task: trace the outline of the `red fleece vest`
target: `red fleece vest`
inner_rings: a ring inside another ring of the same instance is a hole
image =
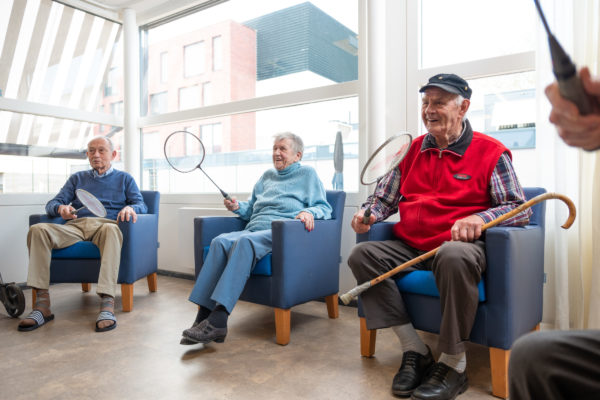
[[[400,221],[394,227],[394,235],[414,248],[427,251],[432,250],[451,238],[450,229],[455,221],[491,207],[491,200],[489,192],[490,178],[502,153],[507,150],[498,140],[474,131],[472,141],[463,156],[451,151],[432,148],[421,151],[421,147],[425,134],[414,140],[407,155],[400,165],[401,179],[400,192],[403,196],[399,204]]]

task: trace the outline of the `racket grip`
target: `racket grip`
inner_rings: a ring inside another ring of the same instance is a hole
[[[224,198],[229,201],[233,201],[230,195],[222,190],[221,189],[221,193]]]
[[[370,221],[371,209],[369,206],[365,211],[363,215],[363,224],[368,225]]]

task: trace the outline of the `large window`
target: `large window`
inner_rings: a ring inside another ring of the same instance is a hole
[[[303,162],[315,166],[326,187],[332,188],[333,174],[333,151],[338,131],[343,137],[347,162],[343,173],[348,175],[345,190],[356,191],[358,186],[358,83],[358,0],[268,1],[231,0],[172,21],[143,28],[147,71],[144,81],[147,94],[167,90],[165,97],[172,98],[171,92],[178,91],[180,102],[179,111],[169,102],[164,110],[158,111],[150,99],[149,115],[142,119],[145,136],[159,134],[158,145],[162,146],[169,133],[187,127],[203,141],[207,155],[204,162],[213,179],[221,181],[225,191],[249,192],[264,170],[272,166],[271,154],[273,135],[288,130],[303,137],[306,148]],[[167,192],[216,193],[215,187],[201,175],[189,173],[184,176],[167,168],[163,160],[154,158],[156,154],[145,146],[143,186]],[[171,67],[181,69],[170,71],[168,85],[159,85],[157,61],[166,48],[170,54],[182,54],[182,62],[173,61]],[[200,92],[200,102],[195,100]]]
[[[0,1],[0,51],[2,58],[0,73],[0,86],[3,108],[0,112],[0,174],[3,178],[3,192],[56,192],[64,183],[65,178],[76,170],[89,166],[82,152],[90,138],[95,135],[108,132],[118,136],[121,129],[115,126],[123,109],[112,105],[122,100],[121,62],[119,42],[121,25],[51,0]]]
[[[438,0],[420,0],[421,40],[420,68],[429,68],[466,62],[475,60],[508,55],[534,50],[538,22],[533,1],[513,0],[454,0],[450,1]]]
[[[500,2],[489,0],[457,0],[450,2],[442,0],[418,0],[417,11],[420,17],[418,24],[412,24],[412,29],[419,34],[419,45],[416,49],[416,62],[409,60],[408,64],[414,68],[417,85],[425,84],[430,76],[443,72],[457,73],[469,81],[473,91],[468,117],[474,129],[497,138],[512,150],[536,148],[535,116],[535,41],[538,19],[533,1],[508,0]],[[464,24],[448,24],[447,21],[470,21]],[[417,101],[418,85],[412,89]],[[528,157],[528,153],[520,153],[516,157]],[[419,132],[423,133],[423,126],[419,122]],[[505,21],[511,21],[508,29]]]

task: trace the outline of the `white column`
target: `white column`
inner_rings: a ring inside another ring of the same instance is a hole
[[[139,70],[139,30],[136,21],[136,15],[134,10],[130,9],[123,10],[123,54],[124,76],[124,142],[122,155],[124,162],[124,168],[126,172],[130,173],[139,185],[141,176],[140,173],[140,132],[138,124],[140,109],[140,96],[139,87],[140,83]]]

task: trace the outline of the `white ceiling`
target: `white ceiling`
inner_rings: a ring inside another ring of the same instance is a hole
[[[126,9],[133,9],[136,14],[136,21],[138,25],[143,25],[205,2],[210,0],[59,0],[63,3],[116,21],[122,21],[122,11]]]

